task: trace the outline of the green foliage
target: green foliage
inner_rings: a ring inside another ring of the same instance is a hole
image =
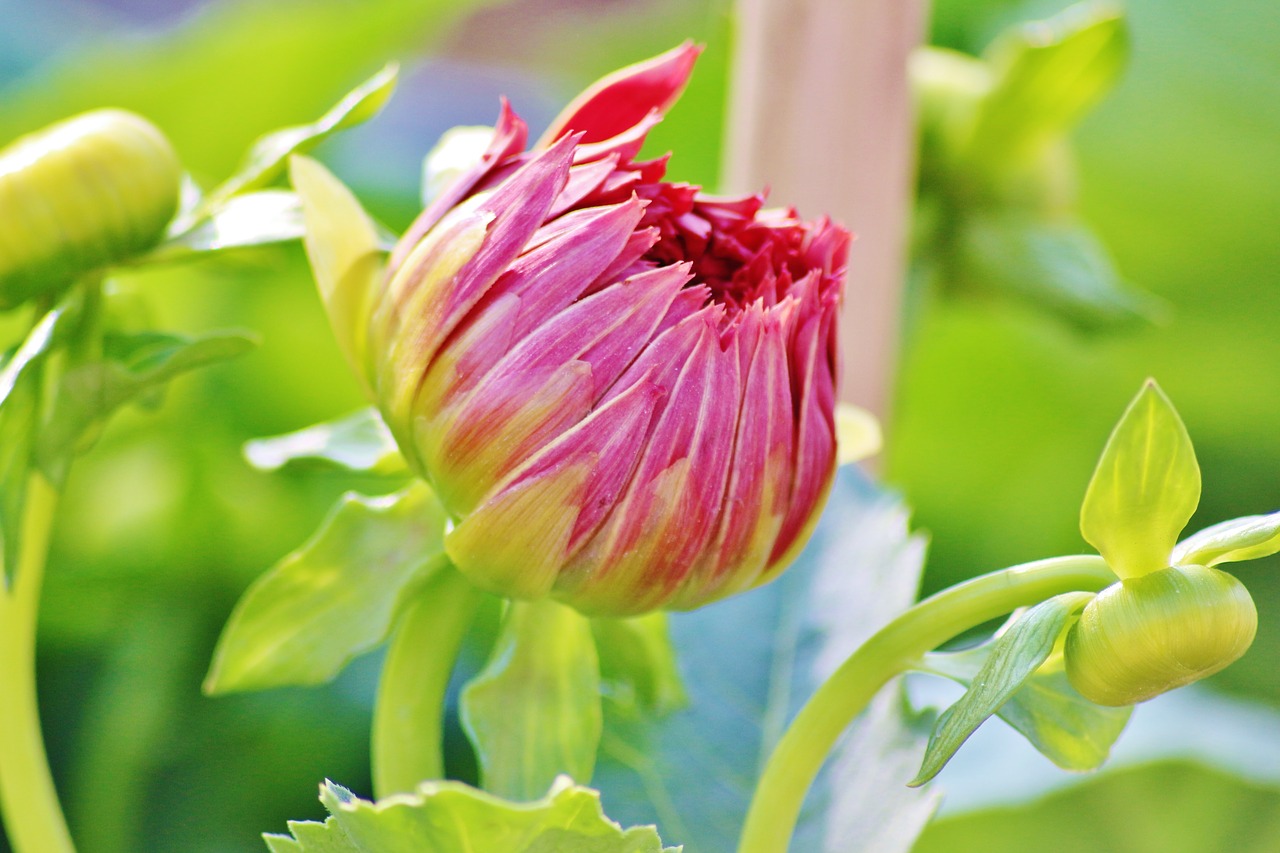
[[[597,648],[602,681],[612,689],[611,698],[622,703],[634,700],[651,713],[662,714],[672,711],[686,704],[687,698],[678,667],[676,653],[669,634],[668,615],[662,611],[641,616],[626,618],[595,618],[590,621]]]
[[[1073,612],[1084,600],[1071,601],[1071,596],[1058,596],[1014,618],[997,638],[975,649],[957,653],[942,653],[927,655],[921,670],[954,679],[969,688],[963,697],[939,717],[916,783],[927,781],[938,773],[959,747],[993,712],[1018,731],[1039,751],[1064,770],[1094,770],[1104,762],[1130,716],[1131,708],[1105,708],[1088,701],[1072,688],[1063,670],[1060,657],[1055,660],[1049,656]]]
[[[1268,853],[1280,847],[1280,790],[1187,762],[1167,762],[1106,772],[1035,802],[944,818],[928,828],[913,849],[913,853],[954,853],[958,851],[983,851],[987,853],[1022,853],[1029,850],[1062,851],[1122,851],[1126,853],[1200,853],[1230,850],[1239,853]]]
[[[1136,577],[1167,567],[1178,535],[1194,513],[1200,497],[1200,471],[1188,433],[1173,406],[1154,381],[1148,380],[1122,417],[1107,442],[1087,490],[1081,510],[1081,532],[1121,578]]]
[[[459,703],[462,722],[476,750],[484,788],[499,795],[520,800],[533,798],[561,773],[568,772],[578,778],[591,779],[602,728],[600,669],[590,620],[568,607],[549,600],[533,601],[512,601],[505,616],[499,637],[486,666],[464,689]]]
[[[1228,520],[1200,531],[1179,543],[1173,550],[1171,557],[1171,565],[1194,565],[1215,566],[1221,563],[1260,559],[1280,552],[1280,512],[1268,515],[1252,516]]]
[[[104,419],[126,403],[136,401],[185,373],[243,355],[255,346],[255,338],[231,331],[194,338],[157,332],[142,332],[129,334],[105,334],[101,342],[102,357],[72,366],[63,373],[49,416],[36,443],[37,459],[46,470],[61,472],[71,452],[82,448],[79,444],[84,436],[92,436]]]
[[[912,74],[920,121],[920,174],[913,254],[915,286],[932,285],[948,294],[995,295],[1015,298],[1088,331],[1158,314],[1158,302],[1127,288],[1101,243],[1078,215],[1072,156],[1066,135],[1115,84],[1129,57],[1124,15],[1106,2],[1079,3],[1054,17],[1012,27],[999,36],[979,60],[953,51],[925,48],[913,59]]]
[[[273,471],[291,464],[313,462],[330,465],[350,471],[392,475],[406,472],[406,467],[392,436],[375,407],[367,407],[342,418],[315,425],[283,435],[253,440],[245,444],[244,455],[253,466],[261,470]]]
[[[527,803],[510,802],[455,782],[424,782],[415,793],[398,795],[375,803],[359,799],[349,791],[329,781],[321,786],[320,800],[331,815],[323,824],[312,822],[289,822],[292,837],[279,835],[263,836],[272,853],[456,853],[463,850],[511,853],[679,853],[681,848],[664,848],[654,827],[634,827],[626,830],[603,815],[599,795],[561,775],[543,798]]]
[[[402,597],[439,565],[445,514],[424,484],[416,483],[395,494],[371,499],[352,493],[345,495],[314,537],[259,578],[245,594],[227,623],[205,683],[206,692],[215,694],[288,685],[320,684],[334,678],[352,658],[373,648],[387,636]]]
[[[236,195],[265,187],[282,174],[288,157],[293,154],[308,151],[335,133],[366,121],[378,113],[394,91],[399,68],[393,64],[387,66],[349,93],[314,122],[271,132],[256,141],[235,173],[209,193],[200,209],[214,211]]]
[[[990,652],[965,694],[939,717],[918,774],[909,784],[914,787],[923,784],[933,778],[972,733],[1010,699],[1048,658],[1072,615],[1092,597],[1088,593],[1057,596],[1028,609],[992,642]]]
[[[1113,88],[1129,61],[1129,44],[1125,19],[1118,6],[1096,1],[1076,4],[1051,19],[1020,24],[1002,33],[983,54],[993,74],[993,84],[980,100],[967,144],[973,160],[1008,168],[1010,160],[1023,161],[1038,154],[1071,129]]]

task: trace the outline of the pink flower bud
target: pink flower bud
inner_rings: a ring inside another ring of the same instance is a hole
[[[836,327],[850,235],[826,219],[805,223],[791,210],[763,210],[763,195],[717,199],[688,184],[663,182],[666,159],[636,160],[647,133],[684,88],[699,49],[688,43],[653,60],[616,72],[579,96],[535,147],[525,151],[526,125],[504,104],[489,150],[422,213],[392,253],[384,287],[372,297],[363,345],[365,377],[401,447],[457,520],[445,547],[460,570],[481,587],[518,598],[556,597],[588,613],[631,614],[662,607],[691,608],[772,579],[805,543],[836,469],[834,409],[839,367]]]

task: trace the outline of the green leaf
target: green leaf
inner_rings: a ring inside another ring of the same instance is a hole
[[[1198,504],[1201,486],[1200,472],[1191,441],[1174,407],[1153,380],[1148,380],[1122,417],[1109,438],[1085,494],[1081,512],[1081,532],[1121,578],[1139,576],[1168,566],[1173,545]]]
[[[1183,760],[1165,761],[1101,773],[1035,801],[941,818],[927,829],[912,853],[954,853],[958,851],[981,851],[985,853],[1024,853],[1028,851],[1118,851],[1126,853],[1202,853],[1222,851],[1265,853],[1280,849],[1280,788]]]
[[[58,482],[67,454],[76,450],[85,436],[92,436],[97,425],[116,409],[164,385],[183,373],[239,356],[256,346],[255,340],[244,334],[233,332],[217,333],[195,339],[160,333],[146,332],[131,334],[108,334],[104,336],[102,358],[72,367],[63,374],[48,422],[41,430],[36,449],[38,461]]]
[[[955,284],[964,292],[992,292],[1019,298],[1038,310],[1047,311],[1088,332],[1159,317],[1164,310],[1162,302],[1129,286],[1115,268],[1104,246],[1088,228],[1078,222],[1046,219],[1015,212],[968,216],[961,227],[955,250],[959,257],[950,267],[958,279]]]
[[[624,829],[603,814],[598,793],[560,776],[545,796],[530,803],[512,803],[457,782],[426,782],[415,793],[396,795],[375,803],[360,799],[344,788],[326,780],[319,797],[331,816],[324,822],[289,822],[293,840],[285,836],[263,836],[273,853],[488,853],[679,853],[681,848],[663,848],[655,827],[647,826]]]
[[[348,188],[319,163],[306,157],[296,155],[290,159],[290,180],[302,200],[306,229],[304,244],[316,283],[340,346],[367,390],[371,393],[374,367],[365,360],[366,336],[377,290],[381,282],[383,259],[377,227]]]
[[[9,354],[0,367],[0,590],[12,582],[18,561],[19,539],[17,532],[20,528],[29,472],[32,464],[41,412],[41,397],[43,390],[42,367],[49,355],[59,347],[79,320],[79,297],[72,293],[40,318],[13,352]]]
[[[1096,769],[1106,760],[1114,743],[1122,732],[1132,712],[1132,706],[1114,708],[1096,705],[1083,697],[1072,687],[1062,667],[1047,663],[1032,674],[1027,680],[996,712],[998,716],[1026,738],[1037,750],[1063,769],[1081,771]],[[976,648],[956,653],[927,654],[922,671],[950,678],[968,687],[973,684],[981,668],[991,655],[993,643],[986,643]]]
[[[136,264],[165,263],[191,259],[208,253],[280,243],[301,239],[305,233],[301,203],[295,193],[283,190],[265,190],[231,197],[189,228],[167,239],[148,254],[137,260]]]
[[[687,698],[677,665],[676,654],[669,634],[667,613],[656,612],[642,616],[627,618],[597,618],[590,620],[598,652],[601,678],[612,690],[609,698],[626,703],[635,701],[652,713],[661,714],[672,711],[686,704]]]
[[[384,639],[395,617],[399,600],[437,567],[446,515],[424,483],[418,482],[392,495],[370,498],[351,493],[345,494],[314,537],[251,584],[237,605],[220,638],[204,688],[209,695],[281,686],[319,684],[334,678],[351,659],[373,648]]]
[[[600,670],[590,620],[568,607],[547,599],[511,602],[494,648],[484,669],[464,688],[460,702],[461,720],[477,752],[484,789],[515,799],[531,799],[562,772],[584,779],[591,779],[602,729]]]
[[[235,195],[263,187],[282,174],[289,155],[309,150],[337,131],[360,124],[375,116],[393,92],[398,77],[398,66],[390,64],[350,92],[315,122],[274,131],[256,140],[238,171],[209,194],[202,205],[202,211],[216,211]]]
[[[1114,86],[1128,59],[1128,38],[1123,14],[1110,3],[1080,3],[1049,19],[1023,24],[1010,30],[995,41],[985,54],[995,76],[995,84],[979,103],[970,145],[971,157],[997,168],[1038,153],[1044,144],[1062,135]]]
[[[376,408],[368,407],[339,419],[314,425],[292,433],[249,441],[245,444],[244,454],[249,463],[260,470],[273,471],[292,463],[315,461],[330,464],[349,471],[391,475],[407,473],[406,464]]]
[[[909,784],[913,787],[921,785],[933,778],[945,765],[969,736],[1012,697],[1047,659],[1068,621],[1092,596],[1086,593],[1072,593],[1053,597],[1029,609],[992,642],[988,657],[974,677],[972,685],[960,699],[939,717],[918,774]]]
[[[1176,545],[1171,556],[1171,564],[1176,565],[1202,565],[1211,567],[1226,562],[1237,562],[1258,559],[1280,552],[1280,512],[1267,515],[1248,516],[1225,521],[1199,531]]]

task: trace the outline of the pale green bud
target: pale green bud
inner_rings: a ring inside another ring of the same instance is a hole
[[[20,138],[0,152],[0,308],[12,307],[36,295],[58,289],[86,272],[137,255],[158,243],[178,207],[182,166],[168,141],[157,128],[136,114],[110,109],[81,114]]]
[[[1234,577],[1216,569],[1193,565],[1170,567],[1123,580],[1107,588],[1087,604],[1078,621],[1067,634],[1065,656],[1067,675],[1075,689],[1095,703],[1110,706],[1132,705],[1214,674],[1241,657],[1252,643],[1257,627],[1257,611],[1244,585]]]

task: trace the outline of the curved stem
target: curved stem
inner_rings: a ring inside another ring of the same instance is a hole
[[[35,646],[37,615],[47,550],[58,494],[42,474],[33,473],[29,476],[20,533],[20,550],[13,589],[0,591],[0,809],[10,841],[17,853],[70,853],[74,850],[49,769],[39,722],[35,674]]]
[[[372,757],[374,788],[377,797],[414,790],[421,781],[443,778],[442,733],[446,693],[458,650],[484,595],[447,562],[439,566],[415,596],[397,626],[384,663],[375,705],[372,735]]]
[[[1068,591],[1099,591],[1117,580],[1100,556],[1082,555],[1041,560],[987,574],[945,590],[921,602],[884,627],[859,648],[815,692],[791,724],[769,758],[753,796],[737,853],[785,853],[806,793],[839,736],[884,685],[927,652],[963,632],[1016,609]]]

